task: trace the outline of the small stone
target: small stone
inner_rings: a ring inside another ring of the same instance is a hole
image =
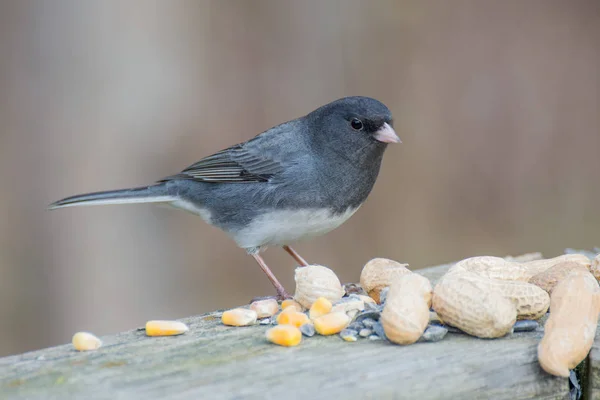
[[[359,336],[363,337],[365,338],[370,336],[373,332],[371,329],[364,328],[359,331]]]
[[[372,329],[375,333],[377,335],[383,339],[387,340],[387,336],[385,334],[384,328],[380,322],[376,322],[372,327]]]
[[[363,312],[356,316],[355,321],[360,322],[361,322],[368,318],[375,320],[379,320],[380,316],[380,312],[374,311],[371,311],[367,312]]]
[[[386,287],[382,289],[381,290],[379,295],[380,299],[380,304],[385,304],[388,292],[389,292],[389,287]]]
[[[532,320],[520,320],[515,323],[513,327],[514,332],[523,332],[532,331],[536,330],[539,326],[539,322]]]
[[[336,305],[352,301],[355,299],[351,296],[356,296],[354,295],[351,295],[343,297],[336,302],[335,303]]]
[[[363,311],[365,306],[363,301],[359,299],[358,300],[348,297],[344,298],[332,307],[331,312],[344,312],[353,318],[352,312],[355,311],[354,316],[359,312]]]
[[[373,341],[382,340],[382,338],[375,334],[368,336],[369,341],[370,340],[375,340]]]
[[[582,394],[583,394],[580,383],[578,381],[575,371],[571,370],[570,369],[569,379],[570,395],[570,399],[573,400],[578,400],[582,398]]]
[[[378,322],[371,318],[366,318],[362,320],[362,324],[367,328],[371,328]]]
[[[311,337],[315,335],[315,329],[313,324],[304,324],[299,327],[302,334],[307,337]]]
[[[352,342],[357,341],[358,337],[358,332],[355,330],[350,329],[346,328],[347,329],[343,329],[340,333],[340,337],[346,341],[350,341]]]
[[[430,322],[434,322],[439,324],[443,324],[443,323],[435,311],[430,311],[429,314],[429,320]]]
[[[265,318],[260,320],[259,319],[259,324],[262,325],[267,325],[271,324],[271,318]]]
[[[36,360],[41,361],[45,360],[46,359],[44,355],[41,355],[37,357]]]
[[[430,321],[429,326],[439,326],[445,328],[451,333],[455,333],[464,334],[464,332],[463,331],[459,329],[442,323],[437,321]]]
[[[359,283],[347,283],[343,285],[343,288],[345,292],[348,296],[350,296],[354,294],[365,294],[365,293],[363,289],[360,285]]]
[[[429,342],[434,342],[442,340],[448,332],[448,329],[445,327],[437,325],[429,325],[423,334],[422,337],[423,340]]]
[[[458,328],[452,326],[444,325],[443,325],[450,333],[464,334],[466,333]]]
[[[352,329],[358,331],[360,331],[364,327],[362,323],[354,321],[355,322],[353,322],[347,326],[348,329]]]

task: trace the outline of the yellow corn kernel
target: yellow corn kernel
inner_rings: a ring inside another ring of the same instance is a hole
[[[266,336],[267,340],[275,344],[288,347],[297,345],[301,342],[302,336],[301,331],[297,327],[290,325],[278,325],[272,328],[271,328],[266,331]]]
[[[323,297],[319,297],[312,305],[309,312],[310,319],[313,320],[328,313],[332,310],[332,304],[327,298]]]
[[[251,303],[250,309],[256,312],[259,319],[271,317],[277,313],[279,309],[279,305],[275,299],[268,299],[256,301]]]
[[[80,351],[84,351],[95,350],[101,347],[102,343],[100,339],[94,335],[90,333],[86,332],[77,332],[72,339],[72,343],[76,350]]]
[[[147,336],[173,336],[182,334],[188,331],[189,329],[187,325],[181,322],[176,321],[158,320],[151,320],[146,323],[145,331]]]
[[[239,308],[234,309],[230,310],[224,312],[221,319],[223,324],[231,326],[246,326],[255,324],[257,320],[257,314],[254,310]]]
[[[278,315],[277,319],[277,323],[283,325],[287,324],[292,325],[298,328],[302,325],[306,323],[311,323],[307,315],[301,312],[296,311],[295,307],[288,307]]]
[[[303,311],[303,307],[296,301],[292,299],[285,299],[281,304],[281,306],[282,310],[283,310],[289,307],[295,307],[296,309],[296,311],[301,312]]]
[[[277,316],[277,322],[279,323],[281,322],[279,322],[281,318],[289,318],[289,316],[293,314],[298,312],[295,307],[291,306],[288,307],[283,309],[281,313]]]
[[[334,312],[322,316],[314,320],[314,324],[316,332],[322,335],[330,335],[338,333],[342,331],[351,321],[350,317],[343,312]]]

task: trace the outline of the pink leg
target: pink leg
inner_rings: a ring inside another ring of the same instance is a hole
[[[292,297],[286,292],[284,288],[267,265],[262,257],[257,253],[255,254],[251,254],[264,272],[275,288],[277,292],[279,299],[285,299]]]
[[[300,256],[295,250],[290,247],[286,245],[282,246],[287,253],[288,253],[297,261],[300,266],[307,266],[309,265],[307,261]]]

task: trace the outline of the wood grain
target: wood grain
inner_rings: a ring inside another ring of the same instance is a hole
[[[179,337],[147,338],[142,330],[134,330],[101,338],[105,345],[96,352],[78,353],[69,344],[0,359],[0,397],[8,399],[133,399],[146,398],[191,399],[285,399],[290,398],[323,399],[327,398],[350,399],[568,399],[568,379],[553,377],[543,372],[537,362],[536,349],[542,334],[541,330],[514,334],[501,339],[485,340],[450,332],[442,342],[396,346],[383,341],[360,340],[351,344],[342,340],[338,336],[305,338],[299,347],[283,348],[267,343],[264,337],[267,326],[236,328],[220,325],[220,311],[185,319],[191,330]],[[435,281],[447,265],[418,271]]]

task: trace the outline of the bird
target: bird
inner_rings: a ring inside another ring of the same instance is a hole
[[[366,200],[376,181],[387,145],[402,142],[394,130],[391,111],[381,102],[370,97],[352,96],[330,102],[301,117],[273,127],[244,142],[232,146],[201,159],[179,173],[163,178],[148,186],[80,194],[59,200],[49,205],[49,209],[94,205],[149,203],[165,204],[200,216],[205,222],[222,230],[253,257],[276,289],[279,300],[291,297],[267,265],[261,254],[269,246],[280,246],[302,267],[310,264],[289,245],[296,241],[324,234],[338,227],[352,216]]]

